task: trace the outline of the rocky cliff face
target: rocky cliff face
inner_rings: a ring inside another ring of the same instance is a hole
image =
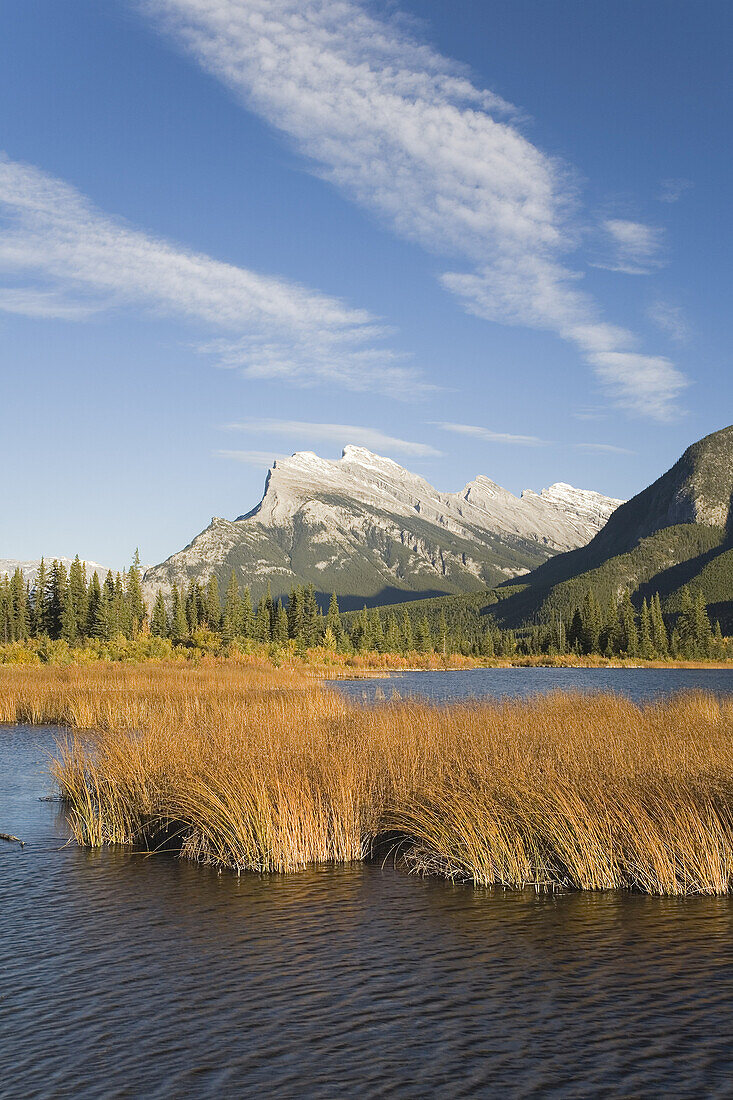
[[[275,462],[269,473],[262,500],[256,508],[232,521],[216,518],[189,546],[145,573],[147,591],[209,578],[214,572],[224,584],[233,567],[257,597],[270,581],[274,596],[288,591],[296,583],[314,583],[319,593],[337,592],[346,607],[367,602],[388,602],[411,593],[422,596],[476,590],[528,571],[558,552],[584,545],[599,531],[620,501],[558,483],[538,494],[526,489],[518,498],[482,475],[455,493],[443,493],[393,461],[359,447],[348,446],[339,461],[325,460],[308,451]]]

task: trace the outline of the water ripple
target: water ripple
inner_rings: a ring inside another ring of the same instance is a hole
[[[25,849],[0,845],[0,1097],[276,1097],[486,1097],[500,1092],[513,1097],[719,1097],[730,1096],[733,902],[726,898],[657,899],[616,893],[543,895],[476,889],[414,878],[376,867],[317,870],[290,877],[227,875],[160,857],[58,848],[63,830],[56,805],[35,801],[47,789],[41,774],[52,731],[0,730],[0,823],[30,841]]]

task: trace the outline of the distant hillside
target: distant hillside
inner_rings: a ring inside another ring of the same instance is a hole
[[[718,619],[725,632],[733,633],[733,425],[708,436],[688,448],[676,464],[656,482],[614,511],[604,528],[584,547],[554,557],[521,579],[521,584],[507,583],[486,594],[424,604],[431,617],[442,613],[466,629],[490,613],[500,626],[510,628],[549,622],[559,613],[567,617],[582,603],[585,594],[591,589],[602,604],[629,591],[636,603],[658,591],[665,611],[673,614],[680,610],[680,593],[685,584],[703,593],[711,619]],[[410,615],[420,616],[422,604],[414,608]]]
[[[482,590],[529,571],[556,553],[585,544],[601,528],[620,501],[559,483],[538,494],[527,490],[517,497],[481,475],[457,493],[444,493],[391,460],[349,445],[339,461],[325,460],[308,451],[274,463],[260,505],[234,520],[216,518],[188,546],[145,573],[146,594],[152,599],[157,588],[186,587],[193,580],[204,583],[214,574],[223,590],[233,568],[241,585],[249,586],[256,601],[270,585],[274,597],[287,594],[296,584],[313,584],[323,604],[335,590],[343,608],[451,593]]]
[[[0,559],[0,578],[4,575],[11,576],[19,568],[28,582],[33,583],[37,574],[41,558],[25,560],[15,559]],[[97,571],[101,582],[105,578],[109,568],[89,560],[82,560],[88,579]],[[54,560],[58,560],[68,570],[74,559],[66,557],[45,557],[44,561],[48,569]]]

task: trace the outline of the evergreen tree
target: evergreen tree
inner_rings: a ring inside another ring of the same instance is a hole
[[[185,608],[185,602],[178,587],[174,584],[172,591],[171,635],[174,639],[179,640],[185,638],[188,634],[188,626]]]
[[[141,629],[146,618],[147,611],[142,592],[142,587],[139,550],[136,549],[132,564],[126,575],[125,589],[127,612],[126,633],[133,638]]]
[[[266,597],[263,597],[259,602],[255,619],[255,639],[259,642],[265,644],[269,643],[271,639],[271,616]]]
[[[662,612],[659,593],[655,593],[651,601],[650,608],[652,635],[652,642],[655,653],[661,657],[666,657],[669,652],[669,641],[667,631]]]
[[[288,613],[289,637],[295,639],[301,636],[302,629],[303,607],[303,590],[301,586],[295,586],[290,592],[288,604]]]
[[[680,593],[681,603],[681,610],[676,621],[676,632],[678,636],[679,655],[686,657],[694,657],[696,653],[696,619],[695,608],[689,587],[685,585]]]
[[[48,633],[47,592],[48,578],[44,558],[41,559],[32,595],[32,631],[35,637],[40,637]]]
[[[158,589],[151,619],[151,632],[154,636],[161,637],[167,637],[169,633],[169,627],[168,616],[164,598],[161,589]]]
[[[47,607],[48,629],[49,636],[53,639],[57,639],[61,637],[63,625],[64,609],[66,605],[68,592],[68,581],[65,567],[61,562],[54,560],[49,575],[47,595]]]
[[[638,656],[639,649],[639,638],[634,609],[631,601],[629,592],[625,591],[622,599],[620,615],[622,642],[621,647],[623,652],[630,657]]]
[[[232,568],[225,594],[224,610],[222,620],[222,634],[225,642],[229,644],[242,629],[242,609],[238,582],[235,570]]]
[[[319,614],[314,585],[310,583],[305,590],[303,596],[301,631],[304,645],[308,648],[315,646],[318,642],[318,636]]]
[[[87,637],[98,637],[95,631],[95,624],[102,597],[102,590],[97,572],[95,572],[90,579],[87,596],[87,611],[84,632]]]
[[[694,601],[694,639],[696,655],[703,658],[709,658],[712,647],[712,631],[703,592],[700,588],[696,594]]]
[[[340,644],[343,638],[343,628],[336,594],[332,593],[329,604],[325,625],[325,630],[331,630],[336,646]]]
[[[402,619],[402,648],[405,653],[413,652],[415,646],[415,642],[413,633],[411,620],[407,610],[408,609],[404,609]]]
[[[383,627],[380,614],[377,608],[372,608],[369,617],[369,621],[371,640],[371,648],[379,652],[383,652],[385,648],[385,639]]]
[[[640,616],[639,631],[639,651],[641,656],[646,659],[650,659],[655,655],[653,643],[651,615],[646,599],[643,599]]]
[[[429,621],[425,613],[421,619],[417,629],[416,642],[417,649],[421,653],[428,653],[433,651],[433,641]]]
[[[255,635],[255,626],[253,609],[250,590],[246,585],[242,596],[241,607],[241,633],[246,638],[253,638]]]
[[[72,645],[84,635],[88,616],[88,596],[85,570],[77,554],[69,570],[68,592],[67,626],[65,637]]]
[[[438,626],[438,651],[444,655],[447,653],[448,639],[448,632],[446,619],[444,611],[441,609]]]
[[[402,641],[399,626],[395,614],[390,612],[387,617],[383,643],[383,647],[386,652],[396,653],[402,649]]]
[[[281,601],[278,599],[275,609],[275,622],[273,632],[273,640],[279,645],[285,645],[288,641],[288,621],[287,612]]]
[[[217,576],[213,573],[207,584],[205,598],[205,618],[210,629],[214,631],[219,631],[222,626],[222,611]]]
[[[589,590],[584,597],[581,613],[582,622],[579,640],[582,652],[586,654],[598,653],[600,648],[600,639],[603,625],[601,608],[593,591]]]

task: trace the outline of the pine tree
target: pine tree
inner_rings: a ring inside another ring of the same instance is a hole
[[[589,590],[584,597],[581,613],[582,624],[579,639],[582,651],[586,654],[593,654],[600,652],[600,640],[602,629],[602,615],[601,608],[593,592]]]
[[[418,626],[416,641],[417,648],[420,653],[428,653],[433,651],[433,641],[429,621],[425,613],[422,617]]]
[[[205,619],[210,629],[214,631],[220,631],[222,624],[222,613],[218,582],[216,575],[212,574],[207,584],[205,598]]]
[[[224,641],[228,644],[240,633],[242,625],[242,609],[236,572],[232,568],[225,595],[224,609],[222,619],[222,633]]]
[[[246,586],[242,595],[241,608],[241,633],[246,638],[253,638],[255,634],[255,624],[250,589]]]
[[[681,610],[676,621],[676,630],[679,640],[679,655],[686,657],[696,657],[696,621],[695,608],[689,587],[685,585],[680,593],[681,603]]]
[[[413,633],[411,620],[407,610],[404,609],[402,619],[402,648],[405,653],[413,652],[415,646],[415,642]]]
[[[302,623],[301,629],[304,645],[308,648],[315,646],[318,641],[318,628],[319,616],[314,584],[311,583],[306,587],[303,597]]]
[[[160,588],[157,592],[152,615],[150,630],[153,635],[159,637],[167,637],[169,632],[169,627],[168,616],[164,598]]]
[[[128,619],[126,632],[133,638],[140,630],[146,618],[147,611],[142,592],[142,587],[139,550],[136,549],[131,567],[127,572],[125,590]]]
[[[188,626],[185,609],[185,602],[178,587],[174,584],[172,591],[171,635],[176,641],[185,638],[188,634]]]
[[[267,597],[263,597],[258,604],[255,620],[255,639],[259,642],[265,644],[269,643],[271,639],[271,617],[266,598]]]
[[[402,648],[402,641],[399,626],[395,614],[391,612],[387,617],[383,643],[383,647],[386,652],[394,653],[399,652]]]
[[[652,632],[652,625],[650,611],[646,599],[643,599],[640,616],[639,631],[639,651],[641,656],[646,659],[650,659],[655,655],[654,650]]]
[[[300,637],[302,628],[303,602],[303,590],[301,586],[294,586],[290,593],[288,603],[288,613],[289,637],[296,639]]]
[[[706,659],[710,656],[712,645],[712,631],[703,591],[699,589],[696,594],[694,602],[694,634],[696,654]]]
[[[59,639],[62,632],[64,613],[68,592],[68,580],[64,564],[56,560],[52,564],[49,576],[47,601],[48,629],[49,636],[53,639]]]
[[[85,570],[77,554],[69,570],[68,595],[67,631],[70,636],[65,638],[72,644],[81,638],[85,631],[88,613],[88,596]]]
[[[97,572],[94,572],[90,580],[87,595],[87,611],[84,632],[87,637],[98,637],[95,631],[95,624],[102,597],[102,590]]]
[[[275,607],[275,620],[273,632],[273,640],[279,645],[286,645],[288,641],[288,621],[287,612],[281,601],[278,600]]]
[[[650,609],[652,633],[652,642],[655,653],[661,657],[666,657],[669,652],[669,641],[666,627],[661,607],[659,593],[655,593],[651,600]]]
[[[631,601],[629,592],[625,591],[622,599],[620,615],[622,639],[622,650],[628,657],[634,657],[638,655],[639,647],[639,638],[634,609]]]
[[[377,608],[372,608],[370,613],[369,620],[371,639],[371,648],[379,652],[385,651],[385,639],[383,627],[380,614]]]
[[[340,644],[343,638],[343,629],[338,602],[335,591],[331,596],[325,623],[325,631],[331,630],[336,646]]]
[[[447,652],[448,642],[448,632],[446,619],[444,611],[441,609],[438,626],[438,649],[444,656]]]
[[[47,596],[47,590],[48,578],[44,558],[41,559],[32,595],[32,632],[35,637],[40,637],[48,633]]]

